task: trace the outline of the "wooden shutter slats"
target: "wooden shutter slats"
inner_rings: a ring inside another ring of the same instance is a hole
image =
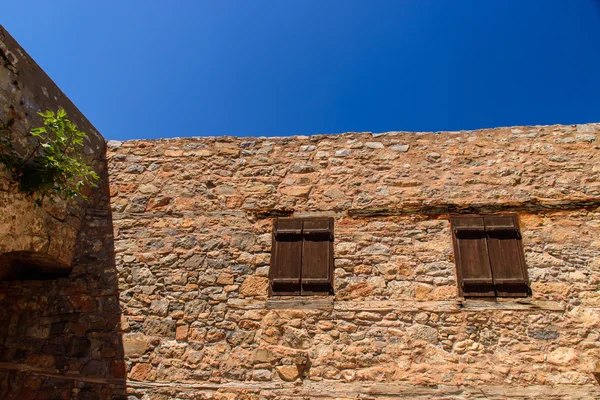
[[[453,232],[458,232],[453,237],[456,262],[460,293],[463,296],[483,297],[494,296],[493,279],[489,261],[485,231],[485,225],[482,217],[478,216],[461,216],[451,218],[451,223],[453,228]]]
[[[483,234],[485,233],[485,229],[484,225],[480,225],[482,226],[458,226],[454,227],[454,233],[471,233],[475,234],[479,233]]]
[[[516,215],[464,215],[451,217],[451,222],[460,295],[472,297],[497,296],[523,297],[529,295],[528,280],[520,232]]]
[[[307,295],[328,293],[330,291],[333,259],[331,240],[333,233],[333,218],[309,220],[304,221],[303,230],[304,234],[303,243],[302,276],[301,280],[302,293]]]
[[[517,226],[513,225],[500,225],[504,222],[497,221],[497,224],[490,224],[489,221],[494,221],[494,219],[489,217],[485,218],[486,225],[485,229],[488,237],[500,237],[521,239],[520,232]]]
[[[301,236],[302,234],[302,229],[289,229],[281,228],[276,230],[276,237],[291,236]]]
[[[273,238],[272,260],[270,278],[271,294],[282,295],[295,295],[328,294],[332,292],[333,259],[333,218],[306,218],[304,219],[277,219],[274,225]]]
[[[275,223],[273,235],[273,247],[270,274],[270,287],[271,293],[275,293],[279,295],[299,295],[301,291],[301,287],[300,283],[302,262],[302,221],[290,219],[278,219]]]
[[[528,295],[527,276],[521,239],[518,228],[518,223],[515,216],[491,216],[484,216],[484,220],[488,234],[488,248],[494,282],[498,296],[526,297]],[[503,233],[499,235],[495,233]]]
[[[486,232],[518,232],[518,230],[513,226],[486,226],[486,229],[485,227]]]
[[[329,279],[308,278],[307,278],[302,277],[302,283],[306,285],[327,285],[330,283]]]
[[[495,284],[502,284],[513,285],[525,283],[525,281],[523,278],[517,279],[508,279],[498,278],[494,277],[494,280]]]
[[[330,229],[307,229],[305,228],[303,232],[305,236],[306,235],[317,235],[326,236],[328,240],[333,238],[332,237],[332,233]]]
[[[462,280],[463,284],[473,285],[478,284],[493,284],[494,280],[491,278],[463,278]]]
[[[299,285],[300,283],[300,278],[274,278],[270,280],[274,283],[272,284],[283,285],[291,285],[295,284]]]
[[[475,279],[463,278],[461,283],[461,287],[464,293],[484,292],[485,293],[489,292],[494,291],[494,284],[492,279],[488,279],[484,278],[480,279]]]

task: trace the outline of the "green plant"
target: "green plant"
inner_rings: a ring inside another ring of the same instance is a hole
[[[78,130],[77,126],[68,119],[66,112],[60,108],[57,113],[50,111],[38,114],[44,119],[44,126],[32,129],[30,133],[35,139],[34,148],[24,160],[17,156],[14,147],[5,134],[0,142],[0,160],[12,173],[13,177],[18,183],[21,191],[36,197],[35,201],[38,206],[47,195],[57,195],[65,199],[71,199],[79,195],[84,198],[82,191],[85,185],[96,186],[95,181],[99,178],[95,171],[84,162],[82,154],[83,140],[87,137],[86,133]],[[4,125],[2,130],[7,131],[11,127]]]

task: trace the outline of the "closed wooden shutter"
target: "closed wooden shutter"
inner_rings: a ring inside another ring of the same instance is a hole
[[[451,225],[453,232],[453,243],[460,296],[480,297],[495,296],[494,286],[492,272],[490,265],[485,227],[484,221],[483,217],[475,215],[467,215],[463,216],[455,216],[451,218]]]
[[[302,276],[301,278],[302,294],[306,295],[317,294],[326,294],[330,292],[332,288],[333,260],[333,218],[327,218],[325,219],[315,219],[305,220],[303,224]]]
[[[489,256],[495,288],[498,296],[525,297],[528,295],[528,280],[522,243],[516,215],[486,215],[484,219],[487,237]]]
[[[300,281],[301,277],[302,259],[302,236],[303,221],[295,219],[276,219],[273,231],[270,276],[270,290],[271,294],[284,295],[299,295],[301,291]]]

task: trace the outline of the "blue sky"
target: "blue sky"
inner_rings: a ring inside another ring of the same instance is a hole
[[[299,0],[207,1],[195,0],[5,1],[0,21],[95,125],[107,139],[123,139],[205,135],[272,136],[359,131],[381,132],[391,130],[426,131],[472,129],[498,126],[600,122],[600,0],[388,0]]]

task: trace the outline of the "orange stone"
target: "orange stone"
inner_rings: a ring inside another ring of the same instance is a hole
[[[140,363],[134,365],[129,374],[129,379],[136,380],[140,381],[145,380],[152,368],[152,365],[147,363]]]

